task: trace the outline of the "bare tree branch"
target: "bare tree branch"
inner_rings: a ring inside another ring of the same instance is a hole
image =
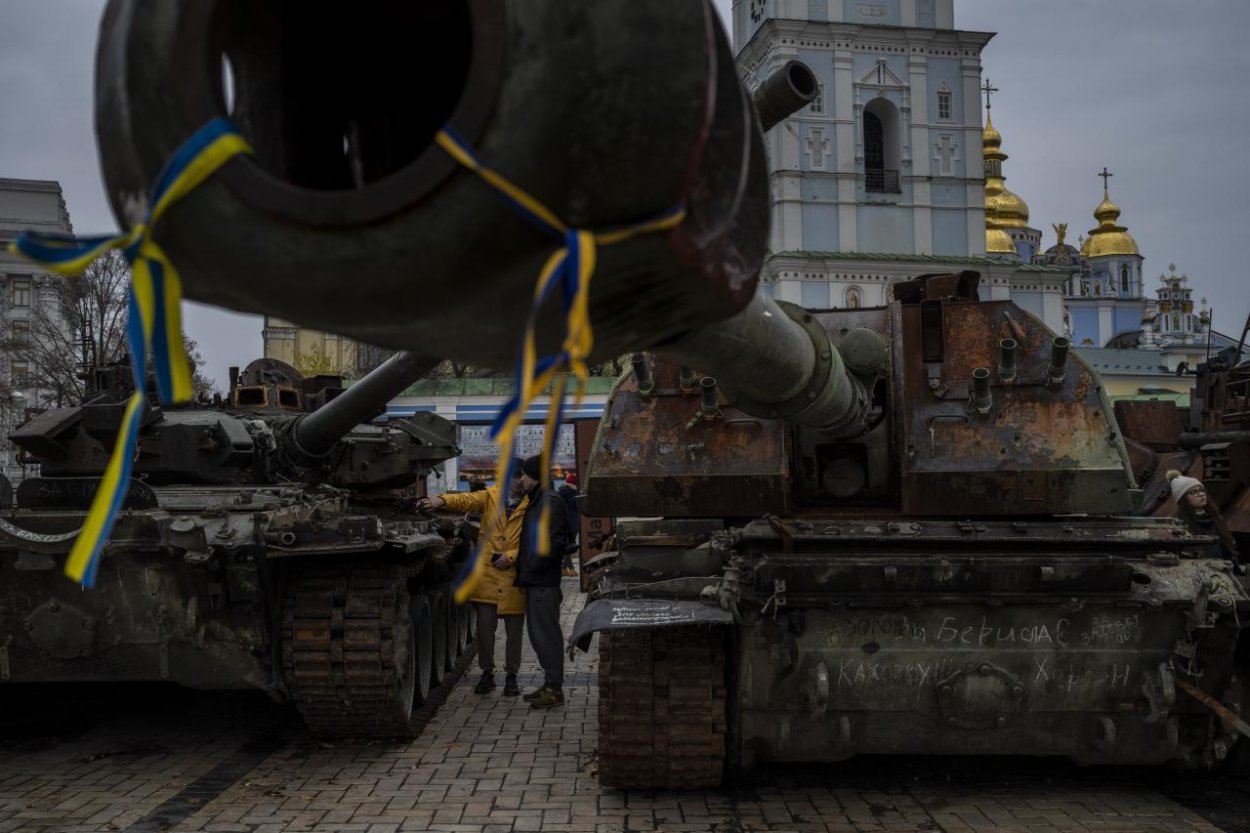
[[[14,387],[28,387],[35,390],[37,399],[29,406],[42,408],[71,406],[83,402],[90,367],[126,362],[128,355],[126,333],[131,275],[130,267],[121,252],[112,250],[93,261],[81,276],[55,282],[56,298],[50,302],[45,298],[32,299],[31,314],[27,329],[11,326],[0,342],[0,350],[6,351],[13,361],[26,364],[28,371],[27,384],[14,383]],[[192,362],[196,391],[211,392],[213,383],[198,372],[204,363],[195,340],[185,339]]]

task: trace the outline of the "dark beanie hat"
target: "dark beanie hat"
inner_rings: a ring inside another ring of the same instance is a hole
[[[523,473],[535,480],[541,480],[541,466],[542,464],[541,455],[535,455],[524,460],[521,464],[520,468]]]

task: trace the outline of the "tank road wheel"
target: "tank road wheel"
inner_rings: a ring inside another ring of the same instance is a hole
[[[430,609],[429,628],[431,639],[430,664],[431,668],[431,688],[438,687],[447,668],[447,614],[446,599],[441,589],[434,589],[425,594]]]
[[[432,612],[429,600],[424,594],[414,594],[411,598],[411,619],[413,623],[415,672],[414,676],[413,707],[419,707],[426,702],[432,688],[436,683],[432,676],[433,666],[432,656],[434,648],[434,637],[432,623]]]
[[[282,661],[286,684],[310,731],[325,735],[389,737],[412,735],[411,712],[428,691],[429,647],[427,629],[424,652],[419,637],[420,605],[427,606],[423,597],[411,597],[406,588],[406,576],[401,568],[384,564],[343,569],[309,569],[294,574],[287,582],[282,605]],[[425,669],[424,689],[421,685],[422,661]]]
[[[461,654],[459,642],[459,613],[452,597],[450,590],[446,585],[439,590],[443,601],[446,641],[446,658],[444,671],[449,672],[453,671]]]
[[[682,629],[617,631],[600,633],[599,698],[599,778],[602,785],[617,787],[651,789],[691,789],[716,787],[721,783],[725,761],[726,699],[724,640],[720,630],[686,628]]]

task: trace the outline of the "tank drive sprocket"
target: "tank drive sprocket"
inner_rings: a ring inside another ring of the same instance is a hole
[[[409,569],[398,565],[365,565],[341,568],[311,568],[298,571],[287,581],[282,610],[282,661],[288,690],[311,732],[339,736],[399,737],[413,734],[412,710],[423,703],[430,689],[430,634],[428,604],[423,594],[408,592]]]
[[[600,635],[599,700],[599,781],[606,786],[648,789],[695,789],[719,786],[725,766],[727,696],[724,635],[719,629],[679,628],[673,629],[604,632]]]

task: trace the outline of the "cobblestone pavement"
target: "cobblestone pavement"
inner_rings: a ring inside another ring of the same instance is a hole
[[[473,695],[474,669],[454,684],[421,737],[409,743],[325,743],[305,735],[287,711],[251,693],[206,693],[151,686],[83,687],[0,701],[0,830],[67,833],[106,831],[207,831],[259,833],[314,831],[503,833],[507,831],[750,833],[757,831],[947,831],[1183,833],[1250,832],[1250,789],[1240,782],[1179,779],[1151,770],[1083,770],[1059,761],[995,760],[869,759],[828,767],[775,767],[752,773],[731,789],[698,793],[638,793],[601,789],[595,777],[595,657],[580,654],[568,670],[564,708],[534,712],[520,699]],[[528,646],[522,679],[528,689],[540,681],[539,669]],[[566,630],[581,603],[573,582],[566,582]]]

